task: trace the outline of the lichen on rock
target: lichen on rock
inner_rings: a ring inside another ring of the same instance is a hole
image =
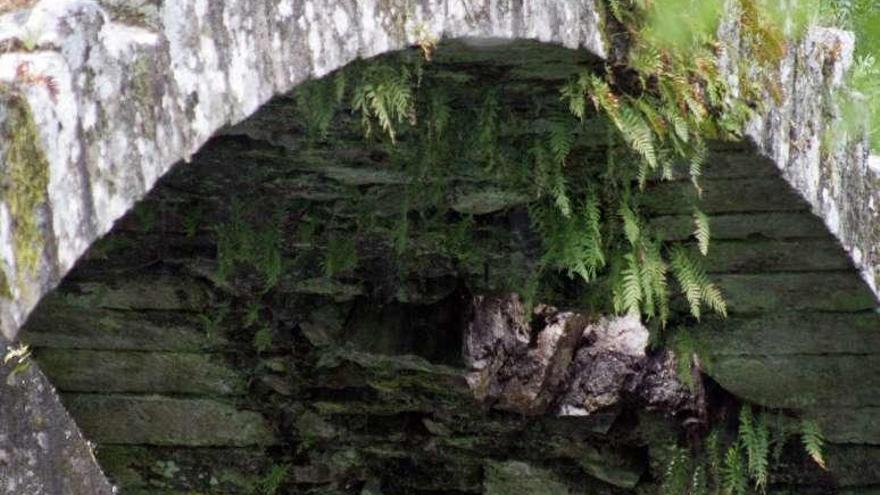
[[[8,143],[5,150],[4,163],[3,199],[9,209],[13,222],[13,234],[18,280],[23,283],[26,275],[37,269],[42,253],[44,238],[40,224],[40,207],[44,205],[47,199],[49,164],[41,142],[39,131],[27,101],[20,95],[9,95],[5,97],[6,116],[4,130],[4,136]]]

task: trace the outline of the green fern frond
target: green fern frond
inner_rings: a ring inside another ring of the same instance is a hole
[[[705,466],[699,463],[694,469],[691,477],[690,490],[689,495],[709,495],[709,484]]]
[[[721,471],[723,464],[721,452],[721,435],[720,431],[717,427],[712,429],[706,440],[706,452],[708,467],[708,473],[711,479],[717,484],[721,477]]]
[[[307,135],[313,139],[325,139],[339,104],[336,99],[334,88],[317,81],[309,81],[299,87],[295,93],[295,98],[298,110],[303,117]]]
[[[636,215],[630,207],[625,203],[620,206],[620,216],[623,221],[623,228],[626,237],[631,246],[635,247],[639,244],[641,237],[641,228],[640,223]]]
[[[699,184],[699,179],[702,174],[702,167],[705,162],[708,152],[705,143],[701,138],[697,137],[694,141],[691,148],[689,158],[689,171],[691,180],[698,192],[698,196],[702,196],[702,189]]]
[[[761,414],[758,418],[754,416],[750,406],[744,405],[740,411],[739,440],[746,452],[748,474],[755,482],[755,487],[763,492],[766,488],[767,483],[770,448],[770,435],[765,415]]]
[[[699,320],[701,315],[701,300],[705,278],[703,273],[694,265],[686,253],[680,247],[676,247],[672,252],[670,262],[673,272],[690,307],[690,314]]]
[[[632,253],[629,253],[624,256],[626,262],[626,266],[621,273],[621,283],[620,292],[622,299],[621,305],[623,312],[631,314],[639,314],[643,297],[640,273],[638,261]]]
[[[553,121],[550,127],[549,148],[556,163],[564,166],[567,158],[571,151],[574,141],[574,133],[569,124],[565,121],[558,119]]]
[[[709,255],[708,254],[711,235],[709,217],[701,211],[695,208],[694,211],[693,216],[695,228],[694,235],[698,242],[698,246],[699,250],[703,256]]]
[[[412,72],[404,66],[396,69],[388,65],[371,65],[363,75],[363,79],[359,85],[354,88],[352,102],[352,111],[361,113],[364,132],[368,138],[372,132],[372,119],[377,120],[380,127],[390,139],[392,143],[396,143],[397,131],[396,126],[406,121],[415,123],[415,111]]]
[[[694,260],[688,254],[683,248],[677,246],[672,250],[670,262],[673,272],[681,287],[683,293],[690,307],[691,314],[696,318],[700,319],[702,303],[706,303],[712,310],[723,317],[727,317],[727,310],[726,303],[719,288],[711,283],[704,269]]]
[[[777,411],[773,417],[773,428],[771,428],[772,437],[771,442],[772,448],[771,455],[775,464],[780,461],[786,444],[789,431],[787,418]]]
[[[544,243],[544,253],[541,259],[543,265],[563,270],[570,276],[578,275],[587,282],[594,280],[606,262],[602,246],[601,223],[601,211],[597,197],[590,194],[579,208],[568,217],[564,216],[556,205],[550,207],[542,201],[537,201],[529,205],[529,215],[536,230],[540,233]]]
[[[614,122],[624,139],[631,148],[642,157],[652,170],[657,168],[658,164],[657,155],[657,151],[654,141],[654,135],[641,113],[628,105],[624,105],[619,108],[617,115],[612,116]]]
[[[725,495],[746,495],[748,491],[748,477],[743,462],[742,455],[739,444],[734,444],[728,449],[724,459],[724,464],[722,468],[722,485]]]
[[[823,469],[827,469],[826,462],[823,453],[824,437],[818,424],[813,420],[804,419],[801,424],[801,439],[805,450],[810,457]]]
[[[629,63],[632,68],[643,74],[656,74],[662,72],[664,67],[663,55],[655,45],[646,43],[637,43],[631,50]]]
[[[356,245],[353,238],[344,238],[338,237],[330,240],[322,264],[322,266],[325,276],[330,277],[352,270],[357,266],[358,260]]]
[[[499,154],[498,147],[500,106],[497,95],[494,91],[490,91],[485,96],[479,111],[477,122],[478,127],[476,136],[477,150],[477,154],[484,162],[486,168],[490,170],[494,168],[497,163]]]
[[[670,448],[669,460],[664,473],[661,491],[662,495],[682,495],[687,494],[691,479],[690,458],[686,449],[673,444]]]
[[[560,90],[560,99],[564,101],[568,101],[568,107],[570,112],[580,120],[584,119],[586,112],[586,95],[575,79],[566,83]]]
[[[728,316],[726,302],[719,288],[707,279],[705,285],[703,285],[701,296],[703,301],[707,304],[707,306],[717,314],[724,318]]]
[[[643,260],[641,266],[641,277],[645,304],[644,313],[649,319],[657,317],[661,324],[665,326],[669,316],[667,275],[668,267],[662,255],[660,242],[648,243],[643,252]]]

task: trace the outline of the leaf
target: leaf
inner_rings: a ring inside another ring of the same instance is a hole
[[[804,419],[801,424],[801,439],[806,452],[811,458],[815,462],[824,470],[828,469],[824,458],[823,451],[824,439],[819,425],[813,420]]]
[[[637,246],[641,237],[641,229],[638,218],[631,208],[627,204],[622,204],[620,208],[620,215],[623,220],[624,233],[630,245],[634,247]]]
[[[624,105],[619,109],[619,113],[614,120],[615,124],[629,146],[641,156],[652,170],[658,167],[657,152],[654,142],[654,136],[649,126],[639,112],[629,105]]]
[[[621,286],[622,304],[623,311],[630,314],[639,314],[643,295],[642,290],[640,272],[637,260],[631,252],[623,256],[627,263],[626,267],[622,272]]]
[[[550,127],[550,138],[549,142],[552,155],[556,163],[564,166],[567,158],[570,152],[574,142],[574,134],[571,128],[566,122],[557,119],[553,121]]]
[[[263,326],[254,334],[253,341],[254,348],[257,353],[263,353],[270,349],[273,341],[273,331],[267,326]]]
[[[766,418],[763,414],[756,420],[749,405],[744,405],[740,413],[739,439],[746,452],[748,474],[755,482],[756,488],[765,491],[767,482],[769,459],[769,429],[766,422]]]
[[[695,208],[693,214],[694,224],[695,226],[694,235],[698,242],[699,250],[703,256],[707,256],[708,253],[711,235],[710,230],[710,222],[708,216],[699,210]]]
[[[740,450],[739,444],[735,444],[728,449],[724,459],[724,464],[722,470],[722,484],[725,494],[730,495],[746,495],[748,490],[748,481],[745,470],[743,466],[742,454]]]

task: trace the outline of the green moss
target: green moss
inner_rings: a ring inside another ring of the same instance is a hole
[[[8,114],[4,133],[8,144],[6,150],[6,180],[3,185],[3,192],[13,220],[13,238],[19,282],[37,268],[45,239],[38,223],[38,209],[46,202],[47,196],[49,162],[41,146],[39,132],[30,108],[25,100],[19,96],[14,96],[7,99]]]
[[[7,276],[5,272],[0,268],[0,297],[10,299],[13,297],[11,289],[9,285]]]
[[[153,79],[153,62],[150,57],[142,56],[137,59],[131,68],[132,78],[132,89],[137,100],[147,108],[152,108],[155,106],[154,97],[154,91],[152,83]]]

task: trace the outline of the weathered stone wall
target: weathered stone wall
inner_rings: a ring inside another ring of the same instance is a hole
[[[59,494],[69,495],[82,494],[109,495],[114,492],[95,461],[90,445],[83,438],[77,426],[65,410],[53,387],[30,358],[14,358],[0,368],[0,383],[4,383],[0,408],[0,494]],[[0,344],[0,355],[5,356],[10,349],[5,344]]]

